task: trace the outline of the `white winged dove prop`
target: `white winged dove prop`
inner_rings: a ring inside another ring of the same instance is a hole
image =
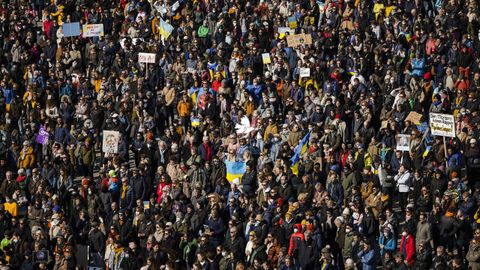
[[[249,133],[256,130],[256,129],[252,127],[250,121],[247,116],[243,116],[240,120],[240,122],[235,125],[235,129],[237,134],[245,138],[246,138],[251,134]]]

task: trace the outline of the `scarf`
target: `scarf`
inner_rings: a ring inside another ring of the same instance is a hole
[[[128,189],[128,185],[123,185],[122,188],[122,192],[121,196],[122,200],[124,200],[126,195],[126,193]]]
[[[21,175],[17,177],[16,181],[19,183],[20,183],[26,180],[26,176]]]
[[[116,265],[120,256],[122,253],[124,249],[123,247],[118,247],[120,248],[114,248],[114,265]]]

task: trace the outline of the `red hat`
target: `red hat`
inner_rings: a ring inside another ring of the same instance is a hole
[[[88,186],[89,184],[89,179],[87,178],[83,178],[82,181],[82,185],[84,185]]]
[[[426,80],[430,80],[431,79],[431,75],[430,72],[426,72],[424,75],[424,79]]]

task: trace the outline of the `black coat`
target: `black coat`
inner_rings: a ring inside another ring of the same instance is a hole
[[[246,173],[242,176],[242,180],[243,192],[248,196],[252,196],[254,193],[256,189],[257,178],[256,173],[255,171],[250,171],[252,172]]]
[[[98,252],[102,253],[104,251],[105,245],[105,237],[101,231],[95,228],[95,229],[90,230],[89,234],[88,235],[89,245],[91,249],[92,253]]]
[[[237,236],[234,240],[230,238],[228,240],[226,243],[226,247],[234,254],[234,257],[236,261],[243,261],[245,253],[245,245],[246,247],[245,240],[239,235],[237,235]]]
[[[146,197],[145,192],[146,194],[146,187],[144,178],[141,176],[137,176],[139,177],[132,177],[130,178],[132,187],[133,187],[135,195],[135,200],[140,199],[143,201]]]
[[[310,243],[307,243],[307,241],[303,241],[299,244],[298,251],[298,260],[302,269],[314,269],[315,262],[317,262],[319,258],[319,253],[320,247],[318,247],[315,241],[308,241]]]
[[[119,224],[121,223],[118,221],[115,222],[114,225],[117,229],[119,232],[120,236],[120,240],[123,245],[127,245],[131,240],[133,235],[134,230],[133,229],[130,221],[129,220],[125,220],[123,224]]]

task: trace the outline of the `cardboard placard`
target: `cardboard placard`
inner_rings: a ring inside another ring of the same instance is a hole
[[[298,34],[296,35],[290,35],[286,36],[287,44],[290,48],[291,47],[295,48],[301,45],[312,45],[312,38],[311,34]]]
[[[407,120],[409,121],[416,125],[420,124],[421,122],[422,115],[414,111],[413,111],[411,112],[410,112],[405,120],[406,122]]]

